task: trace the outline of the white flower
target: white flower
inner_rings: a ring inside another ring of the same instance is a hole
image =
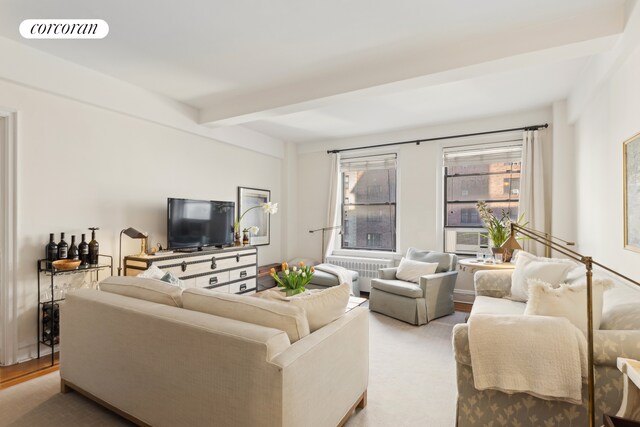
[[[290,270],[286,269],[288,270],[285,270],[284,274],[285,272],[285,275],[288,275],[290,272]]]
[[[258,233],[259,229],[260,228],[256,226],[252,226],[248,228],[249,232],[255,235]]]
[[[263,209],[265,213],[273,214],[277,213],[278,209],[278,203],[274,203],[268,202],[262,204],[262,209]]]
[[[297,267],[295,266],[294,265],[292,269],[295,273],[297,271]]]

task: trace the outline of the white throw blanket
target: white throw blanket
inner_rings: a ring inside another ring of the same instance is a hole
[[[544,316],[475,314],[469,317],[469,345],[475,388],[479,390],[495,389],[509,394],[523,392],[545,400],[561,400],[576,404],[582,404],[582,383],[587,374],[587,344],[584,334],[565,318]]]
[[[350,291],[350,295],[354,295],[353,288],[353,284],[352,275],[350,271],[343,267],[331,264],[325,263],[321,263],[313,267],[317,270],[325,272],[335,276],[338,278],[339,284],[348,283],[351,289]]]

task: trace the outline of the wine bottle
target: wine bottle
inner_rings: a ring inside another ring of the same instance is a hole
[[[99,245],[95,237],[95,231],[100,229],[96,227],[92,227],[88,229],[92,231],[92,239],[89,243],[89,263],[92,268],[98,265],[99,251]]]
[[[58,259],[67,259],[68,255],[68,245],[66,241],[64,240],[65,236],[65,232],[61,232],[61,239],[59,243],[58,244]]]
[[[88,267],[89,263],[89,246],[87,242],[86,241],[86,234],[82,234],[81,237],[82,237],[81,242],[78,247],[79,257],[81,261],[81,267]]]
[[[58,246],[56,242],[55,244],[54,237],[54,233],[50,233],[50,242],[46,245],[45,250],[46,266],[47,270],[52,268],[52,262],[58,260]]]
[[[75,242],[77,236],[73,235],[72,234],[71,243],[68,250],[67,258],[73,260],[79,260],[79,253],[78,248]]]

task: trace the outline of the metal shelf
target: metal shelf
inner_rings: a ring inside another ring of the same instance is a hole
[[[64,300],[66,298],[54,298],[54,278],[60,276],[69,275],[73,275],[81,273],[95,273],[95,278],[98,282],[100,271],[110,269],[110,275],[113,276],[113,256],[107,255],[99,254],[99,258],[107,262],[91,267],[79,267],[75,269],[67,270],[60,270],[53,268],[47,268],[48,261],[44,259],[37,260],[37,281],[38,289],[37,324],[37,357],[40,358],[40,346],[45,345],[51,348],[51,365],[54,366],[55,356],[55,348],[59,343],[59,338],[56,344],[56,337],[52,337],[52,339],[47,341],[43,340],[41,335],[43,331],[42,316],[45,304],[49,304],[53,305]],[[49,289],[51,298],[44,301],[41,300],[41,276],[50,277],[50,282]]]

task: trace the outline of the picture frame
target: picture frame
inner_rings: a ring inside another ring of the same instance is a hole
[[[624,208],[624,248],[633,251],[640,253],[640,132],[623,142],[623,186]]]
[[[251,226],[257,226],[259,229],[258,234],[250,236],[250,244],[254,246],[270,245],[270,215],[259,208],[255,208],[246,213],[240,225],[240,231]],[[261,189],[249,187],[238,187],[238,204],[237,219],[239,220],[241,215],[249,209],[271,201],[271,191],[266,189]]]

